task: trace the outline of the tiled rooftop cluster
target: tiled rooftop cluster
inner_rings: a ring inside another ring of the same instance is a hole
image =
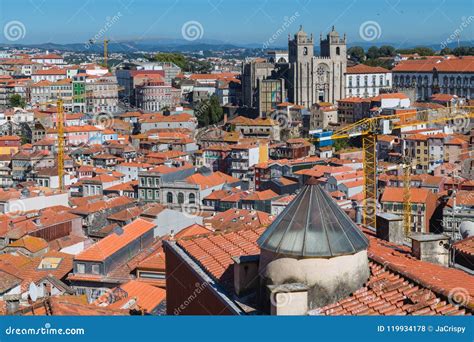
[[[370,276],[360,289],[327,305],[309,310],[313,315],[340,315],[471,314],[473,306],[474,232],[474,179],[472,118],[474,63],[473,56],[400,54],[378,58],[372,67],[351,56],[330,56],[348,43],[334,28],[321,43],[321,56],[305,56],[314,68],[310,74],[295,72],[306,68],[290,67],[290,61],[301,62],[294,44],[313,42],[302,28],[289,41],[289,51],[257,51],[258,57],[243,57],[241,49],[227,49],[210,56],[183,55],[190,66],[202,68],[201,72],[188,72],[172,62],[148,61],[114,51],[106,68],[97,54],[12,46],[0,51],[0,310],[1,314],[44,315],[95,315],[164,314],[185,297],[173,279],[188,276],[180,282],[186,286],[201,281],[216,287],[214,292],[203,289],[202,300],[210,303],[218,292],[233,309],[245,304],[263,314],[265,310],[235,293],[234,266],[250,262],[250,270],[265,252],[326,258],[368,252]],[[376,136],[377,199],[365,199],[366,157],[354,127],[364,130],[357,122],[381,118],[388,120],[397,128]],[[372,202],[383,226],[361,228],[363,208]],[[411,204],[409,240],[401,226],[407,195]],[[325,75],[327,67],[342,71],[338,83]],[[424,255],[416,246],[432,243],[433,255]],[[452,296],[459,290],[464,303],[453,303]],[[455,115],[453,120],[439,121],[438,115]],[[411,170],[407,185],[406,166]],[[329,47],[338,41],[338,50]],[[64,148],[58,143],[62,133]]]

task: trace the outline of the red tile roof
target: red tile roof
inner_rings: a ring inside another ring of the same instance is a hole
[[[262,234],[265,229],[265,227],[254,229],[242,229],[229,232],[217,233],[208,236],[189,239],[184,239],[176,241],[186,252],[198,261],[206,271],[216,279],[224,283],[231,282],[233,278],[230,272],[225,272],[233,263],[232,257],[235,256],[260,254],[260,250],[256,242],[257,238]]]
[[[408,99],[408,97],[406,94],[402,93],[385,93],[371,98],[372,101],[379,101],[383,99]]]
[[[474,72],[474,57],[463,57],[455,58],[451,58],[439,61],[435,59],[427,59],[411,60],[403,61],[396,65],[392,70],[392,72],[431,72],[435,69],[439,72],[470,72],[470,73]]]
[[[125,205],[130,204],[134,202],[133,200],[129,198],[124,196],[114,198],[105,200],[94,201],[94,200],[81,205],[71,210],[72,213],[77,214],[81,214],[86,215],[108,209]]]
[[[465,239],[459,241],[454,244],[453,243],[453,248],[458,252],[469,255],[474,256],[474,236],[472,236]]]
[[[227,183],[236,183],[240,180],[218,171],[209,175],[205,175],[197,173],[185,179],[187,183],[199,185],[200,189],[205,189]]]
[[[153,286],[137,280],[132,280],[120,286],[120,288],[126,292],[127,296],[115,302],[107,307],[118,309],[122,308],[124,305],[132,299],[136,299],[135,307],[147,313],[151,313],[166,297],[166,290]]]
[[[386,187],[382,195],[381,202],[392,202],[403,203],[404,188]],[[410,188],[411,200],[412,203],[426,203],[428,197],[431,192],[431,190],[424,188]]]
[[[364,231],[368,237],[370,242],[368,252],[371,274],[365,286],[346,298],[328,306],[311,311],[313,314],[334,315],[350,314],[355,315],[366,315],[370,314],[381,315],[462,315],[467,313],[465,309],[448,303],[447,298],[452,298],[454,291],[463,291],[468,294],[464,306],[473,308],[474,302],[474,277],[462,271],[418,260],[411,256],[408,248],[400,246],[378,239],[369,231]],[[252,255],[261,253],[256,241],[266,228],[255,229],[244,229],[219,232],[202,237],[178,240],[177,244],[201,266],[210,276],[223,285],[229,290],[233,290],[233,272],[228,271],[233,265],[233,256]]]
[[[163,251],[162,247],[160,247],[154,252],[149,256],[140,262],[139,263],[137,267],[138,269],[145,270],[163,271],[164,272],[166,268],[165,255]]]
[[[20,239],[13,242],[6,247],[23,248],[32,253],[35,253],[45,249],[48,248],[48,244],[44,239],[27,235]]]
[[[310,311],[310,314],[338,316],[343,315],[455,315],[466,314],[465,310],[459,308],[440,298],[433,292],[391,271],[376,263],[370,262],[370,269],[371,275],[366,285],[362,288],[356,291],[350,296],[335,303]]]
[[[119,235],[116,233],[109,235],[84,251],[79,254],[75,257],[75,260],[94,261],[103,261],[110,256],[136,239],[137,239],[157,226],[153,223],[140,218],[123,227],[123,233]]]
[[[255,210],[233,209],[229,209],[229,210],[215,214],[214,216],[205,218],[205,223],[209,223],[213,229],[218,230],[223,230],[233,228],[242,228],[259,227],[266,226],[273,221],[274,217],[264,212]]]
[[[279,196],[278,194],[269,189],[270,190],[260,191],[256,191],[251,193],[247,196],[245,198],[246,202],[247,200],[254,201],[260,201],[269,200],[271,199]]]
[[[198,235],[202,235],[211,233],[214,231],[213,230],[204,226],[198,224],[194,224],[192,225],[187,227],[183,229],[173,237],[177,240],[183,238],[190,237]]]
[[[347,67],[346,75],[347,74],[364,74],[383,73],[390,73],[390,70],[386,69],[382,67],[375,67],[362,64],[361,64],[356,65],[351,67]]]

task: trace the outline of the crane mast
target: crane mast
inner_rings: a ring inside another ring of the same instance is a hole
[[[64,128],[64,115],[63,100],[58,98],[57,103],[57,123],[58,131],[57,129],[58,135],[58,157],[57,162],[59,182],[59,186],[60,190],[64,190],[64,151],[65,147]]]

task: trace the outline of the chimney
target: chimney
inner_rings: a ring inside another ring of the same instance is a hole
[[[376,236],[381,239],[397,244],[403,244],[405,240],[402,217],[394,214],[388,213],[381,213],[377,214],[376,221]]]
[[[225,113],[223,119],[223,124],[225,125],[227,123],[228,119],[227,113]]]
[[[288,316],[292,315],[297,316],[307,315],[308,309],[308,291],[309,289],[307,285],[300,283],[288,283],[290,284],[276,285],[268,285],[267,287],[270,297],[270,314],[278,316]]]
[[[8,315],[12,315],[16,313],[19,309],[20,301],[20,295],[4,295],[4,297],[3,298],[6,303],[6,310]]]
[[[442,265],[447,267],[449,264],[449,237],[443,234],[428,234],[416,233],[409,236],[412,240],[412,245],[411,254],[418,259],[424,261]]]
[[[239,296],[246,293],[250,290],[257,288],[259,281],[259,276],[258,272],[259,266],[259,255],[246,255],[242,256],[232,257],[234,264],[234,288],[237,295]]]

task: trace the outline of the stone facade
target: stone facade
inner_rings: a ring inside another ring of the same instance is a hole
[[[315,103],[320,102],[329,102],[334,103],[338,100],[345,97],[345,76],[347,65],[347,56],[346,37],[341,38],[334,28],[332,30],[325,39],[320,38],[321,56],[314,56],[314,40],[312,35],[308,37],[301,27],[299,31],[294,35],[294,39],[289,39],[289,65],[288,97],[290,102],[309,108]]]

